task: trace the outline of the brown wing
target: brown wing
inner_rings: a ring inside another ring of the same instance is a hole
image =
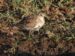
[[[35,27],[36,23],[36,17],[34,16],[28,16],[24,23],[26,27],[30,27],[31,28]]]
[[[24,30],[25,26],[27,28],[31,28],[35,27],[36,23],[36,19],[38,18],[32,15],[29,16],[25,17],[18,23],[15,25],[19,27],[19,28],[23,28]]]

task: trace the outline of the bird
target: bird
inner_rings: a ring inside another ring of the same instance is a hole
[[[41,12],[37,14],[32,15],[34,14],[27,16],[22,16],[22,20],[21,20],[16,24],[20,29],[27,30],[30,32],[39,31],[45,24],[45,18],[46,14]]]

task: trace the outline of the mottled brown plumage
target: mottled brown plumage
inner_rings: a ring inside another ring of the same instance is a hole
[[[18,23],[17,24],[18,27],[19,25],[20,29],[23,29],[31,31],[39,31],[39,30],[45,23],[44,16],[46,15],[44,13],[40,13],[36,15],[25,16],[27,17],[23,16],[23,19]]]

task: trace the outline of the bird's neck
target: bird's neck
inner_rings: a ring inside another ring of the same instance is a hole
[[[43,21],[44,21],[44,17],[42,16],[37,17],[42,20]]]

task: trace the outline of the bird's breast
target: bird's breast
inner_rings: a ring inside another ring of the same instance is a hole
[[[45,23],[45,21],[43,17],[41,17],[36,20],[36,24],[34,28],[39,28],[40,29]]]

